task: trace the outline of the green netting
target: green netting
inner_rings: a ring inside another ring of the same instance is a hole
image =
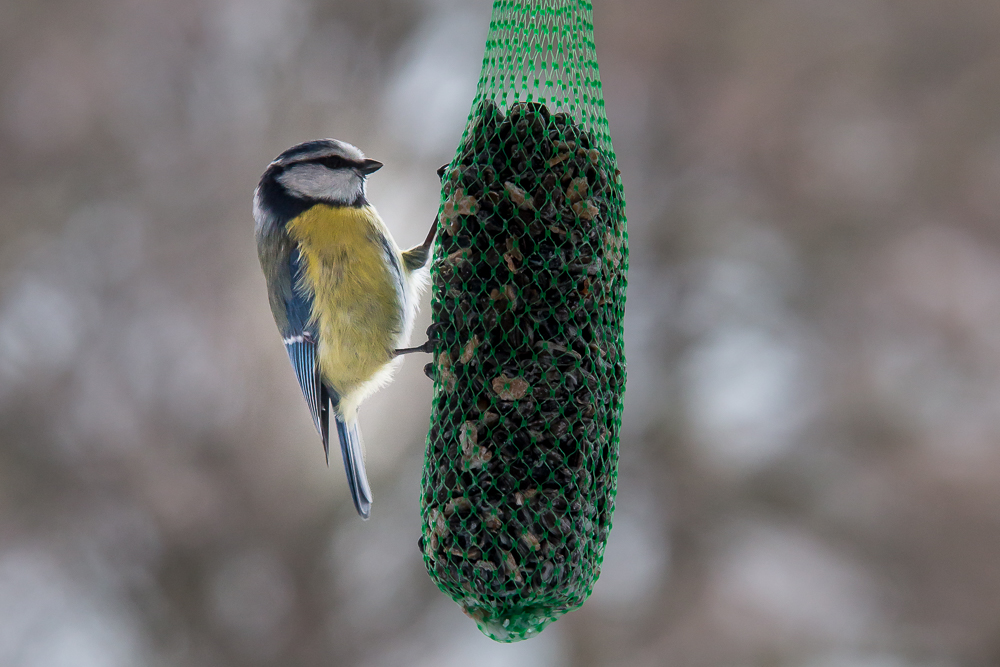
[[[622,337],[627,265],[627,241],[623,192],[609,136],[593,40],[592,4],[579,0],[494,1],[481,78],[466,130],[453,161],[442,168],[441,220],[431,273],[434,359],[427,369],[435,385],[422,485],[422,554],[431,577],[493,640],[514,641],[535,635],[552,621],[586,601],[598,576],[614,504],[625,366]]]

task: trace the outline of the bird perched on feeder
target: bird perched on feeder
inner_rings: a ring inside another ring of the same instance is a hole
[[[366,178],[383,166],[346,142],[326,138],[294,146],[277,157],[264,172],[254,194],[255,233],[260,263],[266,279],[270,306],[329,462],[329,420],[332,413],[355,508],[364,519],[370,515],[372,496],[366,474],[357,414],[360,403],[392,377],[401,353],[428,350],[427,344],[414,348],[403,348],[412,330],[419,294],[426,283],[426,268],[437,220],[423,244],[401,252],[374,207],[366,199]]]

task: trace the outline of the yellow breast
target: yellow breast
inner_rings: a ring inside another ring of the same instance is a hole
[[[303,282],[314,298],[313,317],[319,332],[318,360],[322,376],[342,397],[351,393],[374,376],[391,361],[402,328],[403,306],[398,277],[386,253],[400,254],[377,214],[371,207],[338,207],[317,204],[287,224],[288,233],[298,244],[305,266]]]

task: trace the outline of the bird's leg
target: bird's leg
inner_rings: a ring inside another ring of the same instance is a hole
[[[394,351],[394,356],[417,352],[432,353],[434,344],[438,341],[435,335],[438,324],[432,324],[427,329],[428,340],[420,346],[398,349]]]
[[[430,255],[430,249],[436,234],[439,222],[439,218],[436,217],[426,238],[422,244],[414,247],[402,253],[405,266],[408,270],[412,271],[422,267],[425,265]]]
[[[433,345],[434,341],[430,339],[421,345],[414,347],[397,349],[393,352],[395,356],[399,356],[405,354],[417,352],[431,353],[433,350]]]
[[[429,231],[427,236],[424,241],[419,247],[423,248],[429,251],[431,245],[436,235],[439,223],[439,217],[436,216]]]
[[[423,266],[429,257],[431,245],[436,235],[439,220],[437,216],[428,234],[423,243],[403,253],[404,262],[408,269],[414,270]],[[415,347],[395,349],[394,356],[417,352],[432,353],[435,340],[433,336],[434,324],[427,329],[428,339],[424,344]]]

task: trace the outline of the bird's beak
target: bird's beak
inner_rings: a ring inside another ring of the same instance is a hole
[[[359,170],[361,174],[368,175],[380,169],[384,164],[380,162],[375,160],[367,159],[362,162]]]

